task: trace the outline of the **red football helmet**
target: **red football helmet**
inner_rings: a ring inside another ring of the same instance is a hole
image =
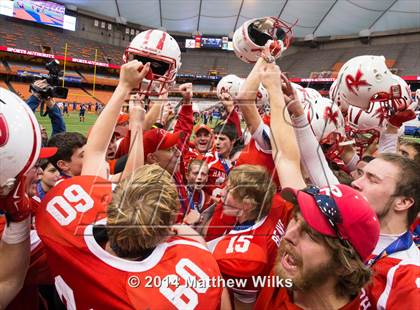
[[[136,59],[140,61],[144,64],[150,62],[150,70],[146,77],[145,81],[140,85],[138,93],[148,96],[159,96],[174,84],[176,75],[181,65],[181,52],[177,42],[173,37],[164,31],[154,29],[139,33],[130,43],[123,57],[124,62]]]

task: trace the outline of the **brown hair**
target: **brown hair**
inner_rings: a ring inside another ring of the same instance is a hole
[[[206,161],[198,159],[193,159],[195,160],[191,160],[188,165],[187,172],[188,173],[190,173],[193,166],[195,165],[199,165],[201,170],[202,165],[203,166],[209,167],[208,166],[208,165]]]
[[[338,268],[336,270],[337,279],[336,290],[336,294],[339,296],[356,296],[360,291],[369,281],[372,273],[370,268],[363,263],[363,262],[352,247],[349,248],[343,245],[338,238],[334,238],[325,236],[321,236],[329,248],[332,254],[332,260],[337,263]]]
[[[400,155],[391,153],[382,153],[376,158],[378,158],[391,163],[395,165],[400,169],[400,173],[397,180],[395,190],[392,196],[396,197],[400,196],[410,198],[412,198],[414,201],[413,205],[408,209],[407,216],[407,229],[412,223],[420,210],[420,193],[419,189],[420,185],[420,167],[415,161]]]
[[[128,258],[138,258],[143,256],[145,252],[152,249],[170,235],[170,226],[174,223],[179,207],[178,193],[171,176],[168,172],[157,165],[145,165],[137,170],[131,177],[128,177],[120,183],[113,195],[113,199],[107,210],[108,216],[107,231],[111,247],[118,256]]]
[[[253,165],[241,165],[231,170],[228,178],[229,188],[234,198],[241,202],[247,200],[253,205],[255,206],[251,213],[252,218],[260,218],[268,214],[271,207],[271,203],[276,190],[271,177],[263,166]]]
[[[363,262],[353,247],[349,244],[348,246],[343,244],[339,239],[323,235],[314,230],[306,222],[302,222],[303,228],[314,240],[318,240],[327,246],[331,254],[331,259],[334,269],[330,272],[334,272],[337,279],[335,290],[337,296],[356,296],[365,285],[369,282],[372,272],[370,268],[366,265]],[[296,206],[295,207],[295,212],[300,212]]]
[[[419,165],[420,165],[420,143],[419,143],[415,141],[405,140],[401,140],[400,143],[400,145],[405,145],[411,147],[416,151],[416,155],[415,155],[413,160]]]

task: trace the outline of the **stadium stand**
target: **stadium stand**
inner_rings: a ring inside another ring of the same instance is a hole
[[[300,47],[296,53],[290,55],[286,55],[280,60],[283,70],[289,72],[291,77],[309,77],[312,72],[332,71],[337,73],[340,64],[352,57],[365,54],[382,55],[396,63],[392,66],[399,69],[400,74],[410,75],[415,74],[420,62],[420,56],[418,52],[420,43],[392,43],[377,45],[362,45],[351,48],[330,48],[326,47],[320,48]],[[7,28],[0,30],[0,45],[5,45],[13,47],[44,52],[46,47],[51,48],[51,53],[64,55],[67,42],[67,56],[91,60],[95,60],[95,50],[99,51],[96,59],[101,62],[108,62],[116,64],[121,64],[124,48],[82,38],[69,33],[53,29],[35,28],[24,24],[9,22]],[[182,65],[180,73],[189,74],[207,74],[211,70],[215,70],[221,75],[232,73],[245,78],[252,66],[242,62],[231,52],[187,49],[183,54]],[[115,86],[115,82],[106,78],[97,82],[105,85]],[[91,84],[92,78],[86,74],[85,80]]]
[[[88,93],[93,97],[88,99],[90,99],[90,102],[94,101],[98,101],[105,104],[107,103],[112,95],[112,92],[110,91],[98,90],[95,89],[94,93],[93,90],[88,90]]]
[[[0,87],[2,88],[9,89],[9,88],[5,81],[1,80],[0,81]]]
[[[18,82],[11,82],[10,81],[11,85],[18,95],[25,100],[27,100],[30,96],[31,94],[29,90],[29,85],[28,83]]]

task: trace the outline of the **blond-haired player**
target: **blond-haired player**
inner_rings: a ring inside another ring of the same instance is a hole
[[[221,302],[222,288],[207,285],[210,279],[218,277],[220,273],[217,264],[205,246],[201,244],[198,236],[180,237],[194,232],[186,226],[173,227],[179,208],[178,194],[170,174],[156,165],[143,166],[143,142],[140,122],[132,133],[132,149],[123,175],[124,179],[112,193],[105,166],[106,147],[112,134],[124,98],[141,81],[149,67],[135,60],[122,66],[120,83],[110,101],[101,114],[92,130],[93,134],[86,147],[82,176],[65,180],[53,188],[45,197],[38,211],[36,220],[38,232],[46,248],[48,260],[59,296],[69,309],[124,309],[143,308],[216,309]],[[139,119],[144,119],[144,113],[137,111]],[[193,278],[199,282],[190,283]]]

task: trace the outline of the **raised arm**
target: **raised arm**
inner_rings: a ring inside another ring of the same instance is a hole
[[[30,228],[29,229],[30,222],[29,218],[19,223],[10,223],[8,227],[5,228],[2,239],[0,242],[0,263],[2,267],[0,271],[0,308],[4,309],[22,288],[24,282],[30,259],[30,240],[29,236]]]
[[[286,101],[288,111],[292,121],[291,124],[295,132],[301,156],[301,162],[307,174],[308,174],[312,184],[320,187],[339,183],[337,179],[328,165],[326,158],[310,126],[308,119],[305,114],[303,107],[295,91],[286,77],[282,74],[284,94],[284,97]]]
[[[144,65],[140,62],[136,60],[133,60],[121,66],[119,83],[107,105],[105,107],[93,126],[88,140],[85,149],[82,172],[82,175],[95,175],[107,178],[107,173],[105,167],[105,158],[107,149],[111,139],[122,106],[132,89],[139,85],[149,70],[150,66],[150,62]],[[101,164],[97,165],[99,161]]]
[[[271,120],[270,124],[271,130],[271,135],[272,155],[275,163],[281,186],[284,188],[289,187],[300,189],[306,187],[300,168],[300,153],[295,134],[285,102],[283,95],[281,77],[281,72],[278,66],[273,63],[267,63],[262,59],[258,60],[266,63],[262,67],[261,73],[261,79],[269,94],[271,111]]]
[[[130,138],[130,147],[127,162],[123,171],[121,178],[123,179],[130,175],[137,169],[144,165],[144,157],[143,134],[143,130],[145,119],[145,110],[143,106],[143,100],[137,95],[133,95],[130,99],[130,107],[129,105],[130,116],[129,123],[131,135]]]
[[[180,109],[178,118],[174,127],[174,132],[181,131],[185,133],[182,137],[181,141],[178,143],[178,147],[182,152],[187,142],[188,142],[192,132],[194,124],[194,120],[191,100],[193,95],[192,88],[192,83],[185,83],[181,85],[180,84],[179,89],[183,98],[182,105]]]
[[[221,95],[222,97],[221,101],[227,113],[226,123],[230,123],[234,125],[236,129],[237,133],[237,137],[240,138],[242,137],[242,129],[241,129],[239,116],[236,110],[235,109],[234,102],[230,96],[230,94],[226,92]]]
[[[146,113],[143,125],[143,130],[148,130],[152,128],[153,126],[158,120],[161,114],[163,105],[167,102],[168,94],[168,92],[163,93],[165,94],[160,95],[158,100],[154,101],[151,102],[151,106],[147,113]]]
[[[0,243],[0,263],[2,267],[0,269],[0,309],[4,309],[22,288],[24,282],[30,259],[30,214],[32,211],[30,200],[27,194],[26,186],[27,181],[25,176],[17,176],[14,181],[0,187],[0,210],[7,215],[2,217],[4,221],[6,217],[9,223],[5,224],[3,234]]]
[[[239,93],[235,101],[238,105],[243,115],[244,119],[251,134],[253,134],[261,123],[262,121],[261,117],[258,112],[257,108],[255,104],[256,97],[261,80],[260,77],[260,73],[265,63],[264,59],[260,58],[254,66],[243,84]]]

